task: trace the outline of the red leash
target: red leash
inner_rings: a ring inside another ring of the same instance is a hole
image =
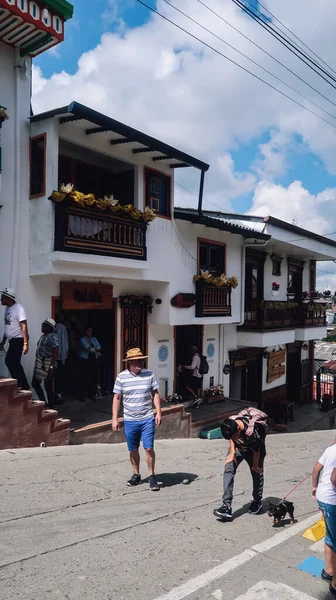
[[[282,500],[284,500],[298,487],[305,481],[310,477],[311,477],[311,474],[308,475],[301,481],[297,484],[295,486]]]

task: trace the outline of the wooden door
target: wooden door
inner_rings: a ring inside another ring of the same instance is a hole
[[[140,300],[130,298],[127,303],[123,302],[121,304],[121,360],[124,359],[128,350],[136,347],[140,348],[143,354],[147,354],[148,340],[148,306]]]

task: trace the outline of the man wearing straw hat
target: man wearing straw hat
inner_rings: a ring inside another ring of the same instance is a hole
[[[152,491],[160,490],[155,474],[155,461],[154,442],[155,424],[160,427],[161,421],[161,414],[160,397],[158,391],[158,385],[154,373],[147,369],[143,368],[144,360],[148,356],[144,356],[139,348],[133,348],[128,351],[125,360],[127,368],[117,376],[113,390],[112,425],[113,432],[119,430],[118,417],[121,399],[123,403],[124,431],[130,455],[130,460],[133,470],[133,475],[127,482],[127,486],[135,486],[141,483],[139,446],[141,439],[146,454],[146,458],[149,474],[149,484]],[[153,403],[156,409],[156,415],[154,418]]]
[[[6,307],[4,318],[5,322],[4,335],[0,345],[0,351],[2,351],[7,340],[8,342],[8,348],[6,356],[5,363],[9,371],[12,378],[17,380],[18,389],[29,390],[30,388],[24,370],[21,364],[21,359],[22,353],[27,354],[29,348],[28,341],[28,334],[27,319],[24,307],[20,304],[16,302],[16,291],[12,288],[5,288],[1,293],[1,304]]]

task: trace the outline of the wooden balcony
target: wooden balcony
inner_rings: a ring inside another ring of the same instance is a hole
[[[216,287],[210,284],[208,285],[202,280],[198,280],[196,283],[196,317],[226,317],[231,316],[231,287]]]
[[[143,221],[136,221],[130,217],[94,209],[60,203],[55,205],[55,237],[54,250],[61,251],[101,255],[140,260],[146,260],[146,232],[147,224]]]
[[[324,326],[326,323],[326,311],[323,309],[313,309],[308,305],[302,304],[294,308],[289,306],[293,303],[281,302],[282,308],[279,309],[279,302],[275,301],[268,301],[263,303],[246,305],[245,310],[245,320],[244,325],[239,328],[243,330],[265,331],[287,329],[298,327],[309,327]]]

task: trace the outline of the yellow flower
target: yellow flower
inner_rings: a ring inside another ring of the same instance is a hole
[[[64,193],[65,194],[70,194],[74,189],[74,188],[73,184],[69,183],[67,184],[61,184],[59,187],[60,192]]]

